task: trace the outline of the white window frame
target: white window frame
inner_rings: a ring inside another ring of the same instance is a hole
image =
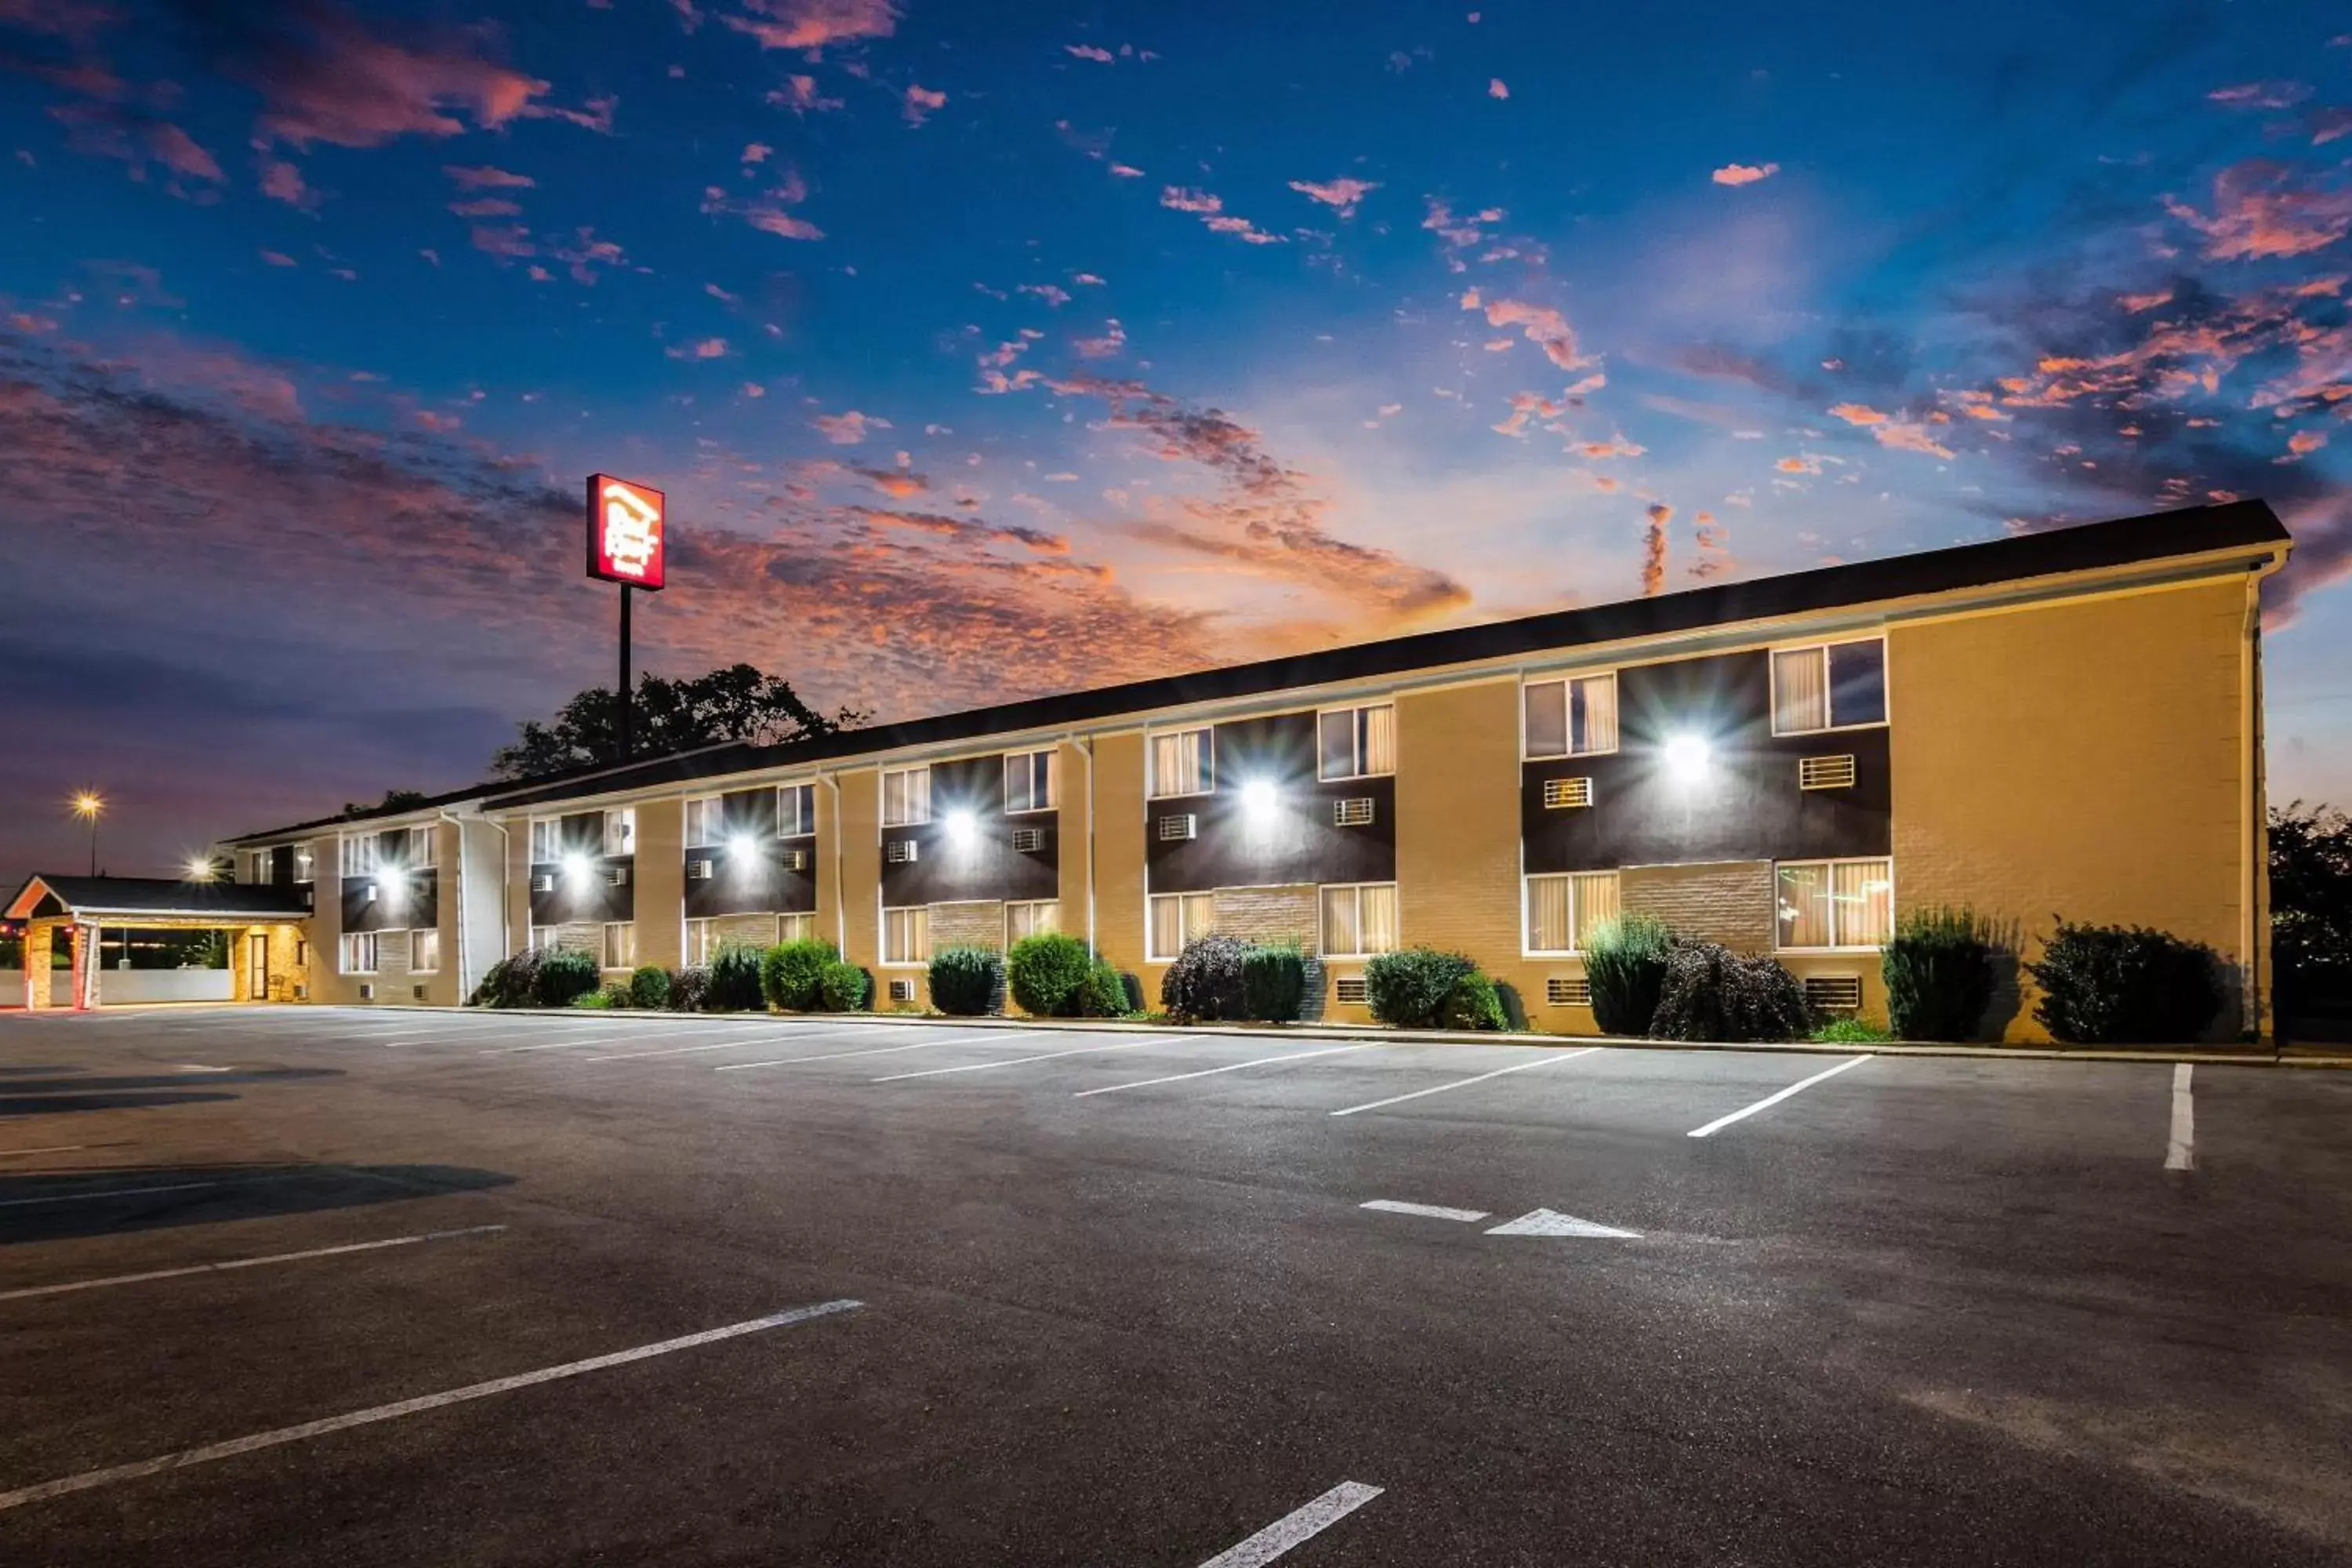
[[[1208,903],[1211,913],[1210,924],[1202,934],[1214,934],[1214,891],[1194,891],[1147,895],[1145,919],[1146,960],[1154,963],[1169,963],[1180,956],[1181,942],[1177,952],[1161,952],[1150,951],[1157,925],[1152,917],[1153,905],[1161,900],[1173,900],[1184,901],[1203,900]],[[1190,921],[1185,918],[1183,902],[1180,902],[1178,925],[1180,932],[1190,929]]]
[[[1550,959],[1580,957],[1584,951],[1575,943],[1584,922],[1573,878],[1605,875],[1617,879],[1620,911],[1622,908],[1622,870],[1603,868],[1586,870],[1521,874],[1519,913],[1521,928],[1521,957],[1530,959]],[[1568,879],[1570,890],[1569,929],[1570,946],[1557,949],[1543,949],[1533,946],[1533,931],[1529,912],[1531,882],[1553,878]]]
[[[816,916],[814,911],[782,912],[778,916],[778,942],[792,942],[811,940],[816,936]]]
[[[407,830],[404,849],[404,867],[409,869],[430,869],[437,865],[437,831],[435,825],[411,826]]]
[[[598,956],[600,971],[606,973],[632,972],[637,965],[635,921],[603,921],[600,925]],[[622,963],[610,962],[614,952],[614,935],[617,931],[626,933],[621,940],[626,950]]]
[[[374,832],[341,835],[339,841],[339,865],[341,875],[347,878],[375,875],[381,866],[381,844]],[[363,853],[354,853],[357,846],[365,846]]]
[[[719,942],[714,934],[716,921],[710,918],[688,918],[684,922],[681,949],[684,964],[688,967],[707,967]]]
[[[1316,752],[1318,782],[1328,783],[1394,776],[1393,758],[1390,768],[1369,772],[1364,765],[1365,736],[1361,723],[1351,725],[1350,745],[1354,754],[1355,771],[1337,773],[1323,773],[1322,725],[1326,717],[1342,713],[1356,715],[1380,709],[1389,710],[1392,749],[1397,744],[1396,724],[1396,706],[1392,699],[1330,706],[1318,709],[1316,714]]]
[[[1842,866],[1882,866],[1885,868],[1890,935],[1894,929],[1896,909],[1894,858],[1890,855],[1776,861],[1772,863],[1772,892],[1774,913],[1774,949],[1775,952],[1839,954],[1881,952],[1882,943],[1854,944],[1839,942],[1838,910],[1834,893],[1834,872]],[[1782,946],[1780,942],[1780,875],[1784,868],[1819,867],[1829,879],[1832,944],[1827,946]]]
[[[816,833],[815,795],[813,781],[777,785],[775,795],[776,836],[782,837],[813,837]],[[788,798],[794,804],[788,822],[785,802]],[[799,807],[804,799],[807,808],[804,815]]]
[[[1317,890],[1318,952],[1322,958],[1349,961],[1367,959],[1381,952],[1393,952],[1396,948],[1365,949],[1361,943],[1360,894],[1365,889],[1388,889],[1393,893],[1399,885],[1393,880],[1382,882],[1363,882],[1345,884],[1319,884]],[[1358,942],[1355,950],[1341,952],[1330,947],[1326,916],[1328,895],[1337,892],[1347,892],[1356,894]],[[1402,897],[1393,899],[1396,908],[1397,940],[1402,944]]]
[[[1147,760],[1150,774],[1148,797],[1154,800],[1200,797],[1215,792],[1218,768],[1215,752],[1215,726],[1211,724],[1183,726],[1147,732]],[[1174,791],[1164,788],[1162,780],[1159,777],[1158,745],[1160,741],[1192,733],[1200,733],[1206,777],[1202,788]]]
[[[621,858],[634,855],[635,847],[635,811],[634,805],[606,809],[603,815],[602,852],[606,858]]]
[[[1622,748],[1623,737],[1623,718],[1618,669],[1564,672],[1523,678],[1520,685],[1517,718],[1520,731],[1520,755],[1523,762],[1559,761],[1582,757],[1616,754]],[[1613,743],[1605,748],[1575,749],[1569,687],[1573,682],[1607,680],[1612,691],[1612,709],[1615,718]],[[1566,749],[1536,754],[1531,748],[1528,721],[1528,690],[1541,686],[1558,686],[1561,689],[1562,727]]]
[[[1013,942],[1021,939],[1013,933],[1014,910],[1032,910],[1031,929],[1021,936],[1060,932],[1060,899],[1051,899],[1025,900],[1008,900],[1004,906],[1004,947],[1008,953]],[[1034,911],[1050,908],[1054,911],[1051,924],[1041,927],[1035,923]]]
[[[719,828],[723,816],[722,795],[710,795],[687,797],[682,804],[682,824],[683,847],[688,849],[719,847]]]
[[[563,857],[561,817],[541,816],[530,819],[530,859],[532,864],[551,864],[561,861]]]
[[[301,886],[312,885],[315,879],[315,858],[313,850],[307,845],[298,845],[294,847],[293,866],[293,881],[295,885]]]
[[[416,974],[438,974],[440,968],[440,933],[436,927],[414,928],[409,933],[409,973]],[[430,944],[432,963],[417,963],[421,943]]]
[[[932,820],[931,809],[930,764],[925,763],[908,767],[881,770],[880,781],[881,826],[886,827],[924,826]],[[889,805],[890,782],[894,777],[908,777],[918,774],[921,776],[922,810],[920,816],[909,816],[903,798],[897,816],[893,816]]]
[[[908,906],[884,906],[880,911],[878,952],[882,954],[880,965],[888,968],[922,968],[928,966],[931,952],[929,927],[929,905],[911,905]],[[892,915],[921,915],[921,952],[916,956],[891,957],[890,929]]]
[[[1768,711],[1773,735],[1805,735],[1885,728],[1891,723],[1893,701],[1891,674],[1884,633],[1870,636],[1828,638],[1805,643],[1773,647],[1768,650]],[[1838,722],[1828,663],[1830,647],[1875,641],[1880,647],[1882,716],[1877,719],[1843,723]],[[1823,703],[1828,722],[1818,728],[1781,729],[1778,689],[1780,660],[1784,655],[1816,653],[1822,659]]]
[[[527,929],[526,946],[529,951],[544,952],[554,951],[558,944],[560,927],[533,925]]]
[[[343,933],[339,943],[338,973],[348,975],[373,975],[379,973],[380,956],[380,933],[373,931]],[[365,954],[363,965],[360,954]]]
[[[1008,816],[1051,811],[1058,807],[1060,773],[1058,748],[1048,747],[1005,752],[1002,758],[1004,784],[1005,811]],[[1045,799],[1037,801],[1034,794],[1034,775],[1030,764],[1040,756],[1045,759]],[[1028,805],[1016,805],[1013,785],[1016,764],[1021,765]]]

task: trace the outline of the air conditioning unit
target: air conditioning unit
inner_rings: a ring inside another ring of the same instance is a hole
[[[375,985],[372,983],[362,983],[358,988],[359,998],[362,1001],[373,1001],[375,996]]]
[[[1583,977],[1566,977],[1553,976],[1546,980],[1546,1000],[1549,1005],[1582,1006],[1591,1005],[1591,996],[1590,980]]]
[[[1368,826],[1373,823],[1375,816],[1375,801],[1370,797],[1339,799],[1334,802],[1334,824],[1339,826]]]
[[[1543,805],[1549,809],[1580,808],[1591,806],[1593,797],[1593,780],[1588,776],[1546,780],[1543,788]]]
[[[530,884],[531,890],[535,892],[551,892],[555,886],[555,876],[551,873],[539,873],[532,877]]]
[[[1017,853],[1033,854],[1041,852],[1044,847],[1045,836],[1043,828],[1014,828],[1012,837],[1013,849]]]
[[[1361,1005],[1368,1002],[1367,981],[1361,976],[1345,976],[1335,979],[1335,995],[1338,1003]]]
[[[919,859],[919,841],[908,837],[886,841],[884,856],[886,863],[896,864],[913,863]]]
[[[1800,785],[1802,790],[1818,790],[1853,787],[1856,784],[1857,760],[1853,754],[1808,756],[1800,759]]]
[[[895,1003],[912,1003],[916,998],[916,982],[909,978],[895,978],[888,981],[887,990],[888,999]]]
[[[608,886],[616,887],[626,886],[629,881],[630,868],[625,866],[612,866],[604,868],[604,880]]]
[[[1160,816],[1158,820],[1158,838],[1162,841],[1192,840],[1197,837],[1197,819],[1193,814],[1173,814]]]
[[[686,874],[688,880],[709,879],[713,873],[713,862],[707,858],[696,858],[686,861]]]
[[[1851,1014],[1858,1010],[1862,1001],[1862,982],[1858,975],[1816,975],[1804,978],[1803,990],[1807,1003],[1815,1012]]]
[[[796,848],[784,851],[780,858],[780,864],[783,869],[794,872],[803,872],[808,868],[809,854],[808,850]]]

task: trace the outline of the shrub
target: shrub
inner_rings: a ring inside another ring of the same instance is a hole
[[[614,1005],[610,991],[600,989],[580,994],[572,999],[570,1006],[576,1009],[604,1009]]]
[[[708,989],[703,1010],[719,1012],[761,1010],[764,1005],[761,985],[761,952],[757,947],[730,942],[722,944],[710,965]]]
[[[671,988],[669,973],[658,966],[644,965],[635,971],[629,983],[629,1005],[641,1010],[662,1010],[668,1005]]]
[[[1003,980],[1003,962],[993,950],[971,946],[950,946],[939,950],[930,960],[928,973],[930,1001],[939,1011],[951,1016],[972,1016],[986,1015],[994,1010]]]
[[[1990,926],[1967,909],[1937,908],[1906,913],[1882,952],[1882,974],[1887,988],[1890,1025],[1896,1038],[1962,1042],[1977,1036],[1994,989],[1994,942]]]
[[[1433,1028],[1441,1025],[1446,1001],[1460,980],[1477,972],[1474,962],[1463,955],[1419,946],[1372,956],[1366,963],[1364,978],[1370,1014],[1376,1020],[1400,1027]]]
[[[1887,1030],[1855,1017],[1839,1017],[1832,1020],[1814,1029],[1811,1037],[1813,1041],[1824,1043],[1865,1044],[1883,1043],[1894,1037]]]
[[[1243,1014],[1252,1019],[1277,1023],[1295,1022],[1300,1017],[1307,987],[1306,955],[1297,943],[1251,944],[1244,953],[1242,966]]]
[[[1498,988],[1493,979],[1475,971],[1459,978],[1444,998],[1442,1013],[1444,1027],[1457,1030],[1503,1030],[1507,1026],[1507,1016]]]
[[[1808,1033],[1811,1019],[1799,981],[1769,956],[1742,957],[1716,943],[1677,944],[1668,961],[1666,975],[1650,1032],[1654,1037],[1697,1041],[1744,1042],[1789,1040]]]
[[[536,1005],[551,1008],[567,1006],[579,995],[600,989],[601,973],[594,957],[582,951],[560,948],[541,952],[533,983],[533,1001]]]
[[[1243,978],[1244,962],[1249,945],[1236,938],[1212,934],[1188,942],[1161,980],[1161,1005],[1168,1013],[1180,1018],[1199,1021],[1234,1020],[1246,1016]]]
[[[2062,920],[2039,961],[2023,965],[2043,994],[2035,1005],[2034,1016],[2057,1041],[2084,1044],[2186,1042],[2200,1037],[2223,1003],[2215,958],[2210,949],[2147,928],[2071,924]]]
[[[835,960],[826,963],[820,972],[817,989],[817,1001],[825,1011],[839,1013],[858,1011],[866,1007],[871,987],[870,978],[864,969],[843,961]]]
[[[811,1011],[820,1005],[820,984],[824,967],[839,960],[840,954],[831,942],[817,938],[780,943],[767,948],[761,959],[760,982],[764,999],[770,1006],[787,1011]]]
[[[668,976],[668,1008],[674,1012],[689,1013],[706,1010],[711,973],[708,967],[693,966],[671,972]]]
[[[468,1000],[468,1005],[493,1008],[514,1008],[533,1005],[537,992],[537,978],[541,953],[533,948],[496,962],[486,973]]]
[[[1078,994],[1089,973],[1092,961],[1083,940],[1062,932],[1044,932],[1023,938],[1013,944],[1006,963],[1007,984],[1012,998],[1024,1012],[1040,1016],[1067,1016],[1076,1009]]]
[[[1097,957],[1074,997],[1076,1016],[1087,1017],[1118,1017],[1140,1011],[1139,982],[1118,970],[1110,962]]]
[[[1647,1036],[1657,1007],[1675,940],[1664,921],[1639,913],[1624,913],[1597,921],[1584,938],[1585,967],[1596,1024],[1605,1035]]]

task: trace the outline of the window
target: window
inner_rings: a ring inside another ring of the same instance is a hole
[[[377,932],[349,932],[341,938],[340,966],[341,972],[347,974],[373,974],[378,971],[379,937]]]
[[[635,833],[635,812],[632,806],[605,811],[604,815],[604,854],[609,857],[625,856],[634,853]]]
[[[1212,893],[1157,895],[1149,899],[1149,958],[1164,962],[1178,957],[1187,943],[1212,933],[1214,928],[1214,901]]]
[[[294,963],[297,968],[308,967],[308,939],[297,937],[294,947]]]
[[[314,863],[312,850],[307,846],[299,846],[295,849],[294,858],[293,881],[299,885],[309,885],[314,882]]]
[[[1318,777],[1327,781],[1393,773],[1395,770],[1395,710],[1391,703],[1323,711],[1318,717]]]
[[[409,968],[413,973],[436,973],[440,966],[440,933],[436,929],[418,929],[409,932]]]
[[[1882,723],[1886,720],[1884,638],[1874,638],[1801,648],[1775,650],[1771,662],[1773,733],[1791,734]]]
[[[602,926],[601,966],[608,970],[633,969],[635,965],[635,937],[634,922],[611,922]]]
[[[1566,953],[1582,951],[1585,939],[1595,924],[1620,912],[1620,884],[1617,871],[1536,875],[1526,878],[1526,951],[1530,953]]]
[[[684,847],[689,848],[716,847],[720,843],[723,826],[722,801],[716,795],[687,799],[684,805]],[[534,858],[540,858],[534,850]]]
[[[530,822],[530,858],[533,863],[546,863],[562,858],[562,849],[560,820],[552,818],[538,818]]]
[[[919,906],[883,910],[883,963],[903,965],[927,963],[930,956],[928,926],[928,908]]]
[[[691,919],[685,921],[684,941],[684,958],[686,964],[691,967],[707,967],[718,949],[719,942],[715,933],[716,921],[709,919]]]
[[[784,913],[779,917],[779,942],[793,942],[812,940],[815,934],[815,916],[813,912]]]
[[[434,826],[425,825],[409,827],[404,848],[404,865],[411,868],[427,868],[437,864],[437,831]]]
[[[1892,861],[1876,858],[1780,864],[1777,868],[1778,946],[1782,949],[1865,949],[1882,946],[1892,933]]]
[[[532,926],[529,931],[527,939],[529,947],[531,951],[544,952],[555,951],[559,944],[560,928]]]
[[[1006,812],[1013,813],[1051,809],[1057,805],[1057,771],[1055,752],[1050,749],[1006,754],[1003,759]]]
[[[379,839],[373,834],[342,837],[341,843],[341,874],[346,877],[374,875],[380,866]]]
[[[1026,937],[1057,931],[1059,928],[1059,900],[1048,900],[1022,902],[1007,902],[1005,909],[1007,947]]]
[[[1396,884],[1386,883],[1324,887],[1321,903],[1321,952],[1328,957],[1357,957],[1394,951],[1398,944]]]
[[[809,784],[780,785],[777,791],[777,834],[781,837],[797,837],[816,833],[814,784]]]
[[[269,852],[264,851],[247,851],[239,857],[238,882],[248,884],[266,883],[269,879]]]
[[[1525,757],[1534,759],[1613,752],[1618,749],[1618,714],[1616,679],[1614,673],[1532,683],[1524,687]]]
[[[1151,742],[1150,795],[1157,798],[1210,794],[1214,789],[1213,731],[1206,727],[1153,735]]]
[[[887,771],[882,775],[882,822],[885,826],[909,826],[928,823],[930,819],[930,769],[927,766]]]

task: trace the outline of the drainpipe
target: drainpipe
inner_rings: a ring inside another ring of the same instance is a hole
[[[510,855],[510,835],[509,829],[496,818],[486,816],[480,819],[500,834],[499,871],[500,959],[512,954],[508,878]]]
[[[834,803],[832,820],[834,831],[834,888],[836,908],[836,951],[845,962],[847,956],[845,939],[845,891],[842,880],[844,835],[840,795],[837,775],[832,773],[821,773],[818,777],[831,791]]]
[[[1099,957],[1097,942],[1096,844],[1097,826],[1096,815],[1095,763],[1093,737],[1072,738],[1085,758],[1087,770],[1086,796],[1088,823],[1087,843],[1087,943],[1090,961],[1097,961]]]
[[[461,1005],[471,993],[473,986],[469,960],[468,935],[466,904],[466,835],[464,823],[445,807],[436,812],[436,818],[449,823],[457,829],[458,855],[455,871],[456,895],[455,901],[457,923],[458,998]]]

